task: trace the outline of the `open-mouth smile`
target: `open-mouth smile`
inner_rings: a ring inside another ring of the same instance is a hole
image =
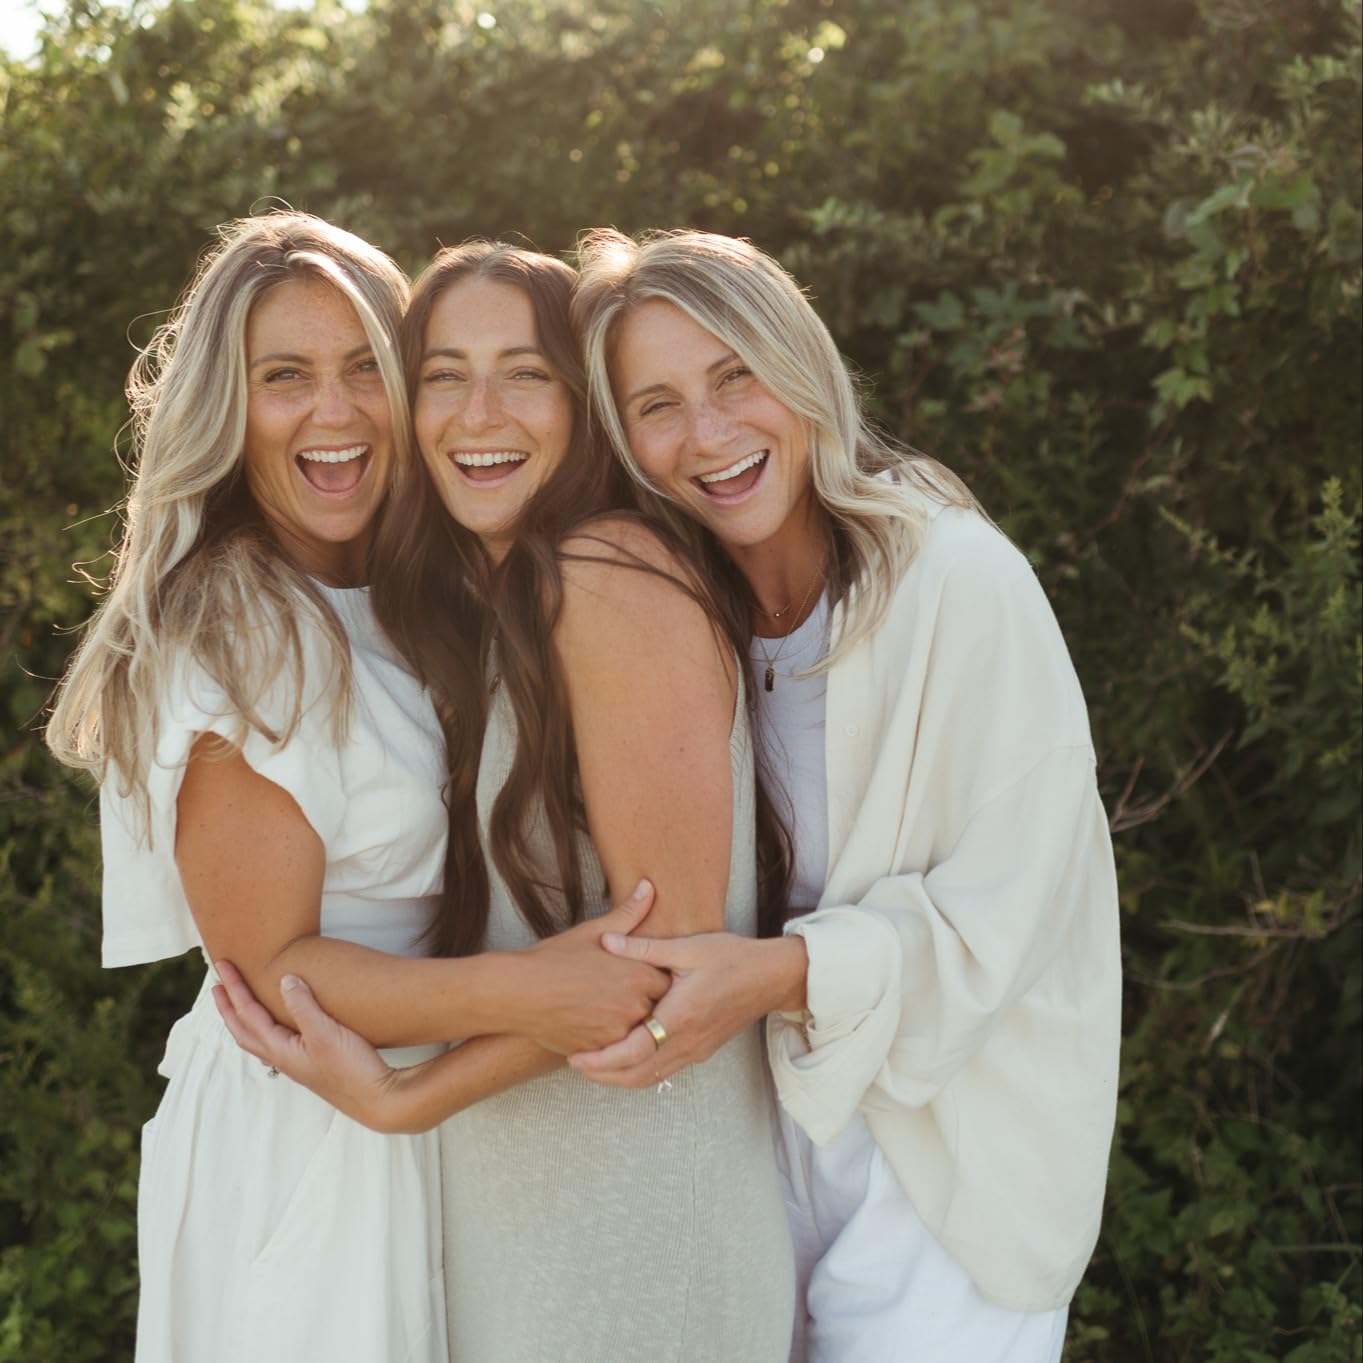
[[[295,456],[295,462],[305,480],[314,491],[326,497],[345,497],[354,492],[362,482],[370,461],[371,447],[365,442],[344,447],[330,448],[317,447],[301,451]]]
[[[755,488],[761,479],[769,458],[770,451],[764,448],[749,453],[725,468],[693,477],[692,481],[707,498],[717,501],[731,501],[740,499]]]
[[[457,450],[449,452],[448,457],[462,479],[468,483],[482,487],[500,486],[514,476],[529,459],[528,451],[513,449],[495,449],[491,450]]]

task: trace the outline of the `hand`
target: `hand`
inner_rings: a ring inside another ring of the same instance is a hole
[[[655,1002],[667,992],[672,980],[665,970],[624,953],[613,955],[601,948],[603,936],[624,936],[639,926],[653,906],[654,887],[643,879],[626,902],[599,917],[576,925],[517,954],[533,974],[529,986],[522,991],[527,1003],[514,1031],[559,1055],[604,1047],[625,1037],[636,1024],[651,1015]]]
[[[259,1060],[299,1083],[357,1121],[379,1132],[407,1131],[401,1100],[403,1086],[413,1077],[411,1071],[391,1068],[369,1042],[324,1011],[303,979],[288,974],[281,982],[282,1003],[299,1029],[295,1032],[277,1021],[259,1002],[232,963],[220,960],[215,963],[220,982],[212,991],[220,1015],[237,1044]]]
[[[569,1062],[583,1076],[610,1085],[641,1088],[655,1084],[688,1065],[703,1061],[771,1010],[803,1006],[807,958],[801,937],[755,940],[729,933],[712,933],[672,939],[627,938],[612,934],[601,942],[607,951],[668,969],[674,984],[652,1014],[666,1028],[667,1040],[659,1046],[647,1029],[639,1025],[620,1042],[596,1051],[571,1055]]]

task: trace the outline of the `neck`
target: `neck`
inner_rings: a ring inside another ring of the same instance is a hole
[[[276,530],[276,539],[296,567],[325,586],[336,588],[353,588],[366,585],[368,535],[358,540],[322,546],[304,545],[291,536]]]
[[[510,540],[502,537],[482,537],[482,544],[488,556],[489,563],[494,571],[499,568],[509,551],[510,545]]]
[[[827,517],[812,501],[804,513],[791,518],[776,535],[756,546],[725,546],[729,556],[745,577],[755,602],[752,618],[754,633],[764,637],[786,636],[807,618],[820,597],[831,545],[831,532]]]

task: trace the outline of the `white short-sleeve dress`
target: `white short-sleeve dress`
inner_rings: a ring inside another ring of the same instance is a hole
[[[157,1113],[144,1129],[139,1200],[140,1296],[136,1363],[447,1363],[437,1135],[389,1136],[368,1131],[284,1076],[274,1076],[232,1042],[211,1003],[211,969],[197,1000],[171,1032],[160,1071],[169,1081]],[[253,730],[245,736],[244,756],[254,769],[290,792],[327,849],[320,922],[322,933],[397,954],[419,954],[441,882],[446,832],[442,738],[427,695],[395,655],[373,618],[366,590],[322,589],[350,639],[354,680],[349,726],[340,745],[328,717],[331,670],[320,627],[304,624],[304,719],[286,745]],[[194,665],[184,665],[164,700],[156,759],[150,778],[150,831],[111,775],[101,795],[106,966],[148,962],[201,946],[173,857],[176,799],[192,740],[199,731],[231,735],[237,726],[219,687]],[[286,680],[262,707],[268,719],[287,714]],[[391,1063],[416,1063],[436,1047],[385,1052]]]

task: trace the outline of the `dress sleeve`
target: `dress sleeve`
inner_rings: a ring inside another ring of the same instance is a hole
[[[233,711],[223,689],[199,666],[187,666],[165,712],[157,763],[174,771],[172,800],[177,793],[191,745],[200,734],[211,733],[240,744],[242,756],[255,772],[287,791],[324,844],[330,844],[341,824],[345,806],[337,736],[331,718],[332,692],[329,663],[317,647],[305,650],[305,675],[298,700],[298,725],[288,734],[298,684],[292,672],[280,677],[267,691],[258,710],[263,726],[245,724]]]
[[[139,964],[181,954],[202,944],[174,860],[177,797],[193,744],[199,734],[214,733],[238,745],[252,769],[288,792],[326,847],[330,845],[341,825],[346,800],[336,726],[331,718],[336,671],[320,641],[304,635],[302,693],[294,668],[280,675],[264,694],[258,708],[259,725],[248,725],[235,713],[222,687],[200,665],[183,658],[171,668],[166,693],[159,708],[156,751],[147,776],[148,806],[126,794],[118,772],[111,772],[101,790],[100,811],[103,860],[103,963],[107,966]],[[289,734],[296,696],[299,707],[298,723]]]
[[[951,523],[904,592],[884,630],[903,631],[904,647],[878,640],[869,651],[867,710],[882,717],[872,741],[878,784],[856,811],[849,843],[858,849],[854,894],[832,882],[820,909],[786,927],[804,938],[809,958],[806,1017],[775,1015],[767,1021],[771,1063],[781,1102],[817,1143],[836,1137],[853,1112],[920,1107],[931,1103],[1002,1027],[1027,1027],[1023,1013],[1044,993],[1046,1009],[1087,1007],[1084,979],[1063,978],[1092,942],[1096,953],[1115,910],[1115,876],[1082,693],[1050,606],[1027,561],[994,529],[976,517]]]

